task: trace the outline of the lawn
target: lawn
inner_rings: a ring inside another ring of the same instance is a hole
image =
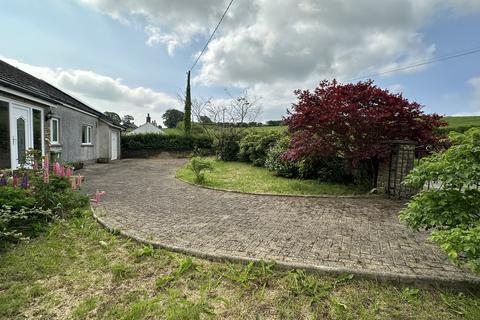
[[[448,122],[448,127],[453,127],[472,126],[476,126],[480,127],[480,116],[463,116],[459,117],[455,116],[456,117],[449,116],[451,117],[445,117],[444,120]]]
[[[363,194],[367,191],[355,186],[329,183],[324,183],[314,180],[291,179],[275,176],[273,173],[262,167],[255,167],[250,164],[239,162],[226,162],[218,160],[212,160],[214,170],[205,174],[205,180],[203,185],[216,188],[245,192],[283,194],[302,195],[346,195]],[[194,183],[194,173],[185,165],[177,170],[176,175],[179,178]]]
[[[202,318],[233,319],[370,319],[480,319],[480,296],[469,292],[458,293],[435,289],[420,289],[352,278],[351,275],[335,276],[324,276],[299,270],[277,270],[272,263],[248,265],[212,262],[146,246],[107,232],[96,223],[89,213],[53,224],[45,234],[29,242],[11,247],[0,254],[0,319],[198,319]]]

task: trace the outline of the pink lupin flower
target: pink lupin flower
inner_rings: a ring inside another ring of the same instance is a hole
[[[17,175],[13,175],[12,180],[12,187],[15,188],[18,186],[18,179]]]
[[[101,200],[101,198],[104,194],[105,196],[105,191],[99,191],[97,190],[95,194],[95,198],[91,199],[91,202],[95,202],[93,203],[98,204]]]
[[[76,179],[77,187],[80,187],[82,184],[82,177],[79,173]]]
[[[70,178],[72,175],[72,169],[68,167],[67,166],[66,171],[65,173],[66,177]]]
[[[43,172],[43,177],[44,183],[48,183],[49,181],[49,165],[48,156],[45,156],[43,167],[44,171]]]
[[[65,168],[62,164],[62,166],[60,166],[60,175],[61,177],[65,177]]]

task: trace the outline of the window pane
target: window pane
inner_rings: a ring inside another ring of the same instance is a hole
[[[10,143],[9,122],[9,114],[8,103],[0,100],[0,168],[10,168],[11,164],[10,163]]]
[[[41,112],[42,111],[33,109],[33,137],[34,149],[37,150],[41,151],[42,149],[42,121]]]
[[[58,123],[59,123],[57,119],[52,119],[52,141],[54,142],[58,142]]]
[[[87,139],[88,143],[91,143],[91,129],[93,128],[89,127],[88,128],[88,141]]]
[[[87,128],[86,126],[82,126],[82,143],[87,143]]]
[[[20,163],[24,163],[25,159],[26,145],[26,139],[25,120],[22,118],[18,118],[17,121],[17,150],[18,160]]]

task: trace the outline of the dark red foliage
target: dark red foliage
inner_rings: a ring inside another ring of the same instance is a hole
[[[415,102],[410,102],[400,94],[395,94],[375,86],[371,80],[354,84],[338,84],[335,80],[331,81],[324,80],[312,93],[308,90],[300,91],[295,91],[298,101],[284,120],[293,136],[292,140],[284,158],[290,160],[297,160],[307,156],[325,156],[338,155],[355,163],[365,159],[383,159],[390,153],[389,140],[414,140],[421,146],[434,145],[441,139],[431,129],[446,125],[438,114],[425,114],[422,110],[422,106]]]

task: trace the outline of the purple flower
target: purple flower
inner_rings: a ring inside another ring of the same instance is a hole
[[[22,188],[27,189],[29,186],[28,176],[26,173],[23,177],[22,182]]]
[[[4,175],[2,175],[4,174],[0,175],[0,186],[5,186],[7,185],[7,181]]]

